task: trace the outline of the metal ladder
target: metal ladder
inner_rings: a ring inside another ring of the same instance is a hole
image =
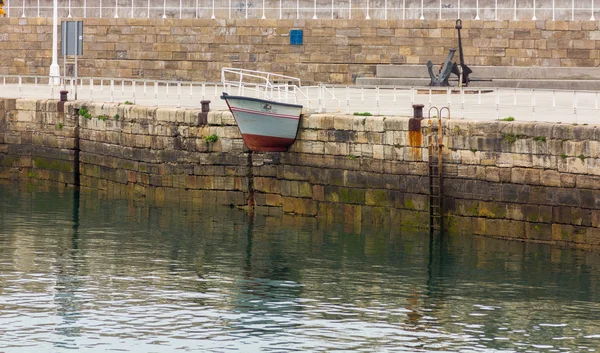
[[[443,171],[442,167],[443,159],[443,132],[441,114],[445,108],[448,112],[448,120],[450,117],[450,111],[448,107],[444,107],[438,110],[435,106],[429,109],[428,159],[429,195],[429,225],[430,235],[436,234],[441,235],[443,231]],[[431,116],[431,110],[437,111],[437,115],[433,119]]]

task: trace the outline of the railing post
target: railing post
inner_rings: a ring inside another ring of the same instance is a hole
[[[479,0],[477,0],[476,3],[476,15],[475,20],[480,20],[479,13]]]
[[[421,13],[420,20],[424,20],[424,5],[423,0],[421,0]]]
[[[166,0],[164,0],[163,7],[163,14],[162,18],[165,19],[166,19]]]
[[[315,19],[316,21],[317,17],[316,10],[317,4],[317,0],[314,0],[314,10],[313,19]],[[264,5],[264,0],[263,1],[263,7]]]
[[[493,19],[498,20],[498,0],[495,0],[495,18]]]
[[[594,0],[591,0],[591,16],[590,21],[595,21],[594,12]]]
[[[369,11],[369,4],[370,6],[369,0],[367,0],[366,16],[365,18],[366,20],[370,20]]]
[[[514,0],[514,18],[512,19],[516,20],[518,19],[517,16],[517,0]]]
[[[555,21],[555,0],[552,0],[552,20]]]
[[[384,20],[387,20],[387,0],[385,0],[384,3]]]
[[[119,17],[118,14],[118,0],[115,0],[115,13],[114,18],[118,18]]]
[[[20,17],[24,18],[26,17],[25,14],[25,4],[26,0],[21,0],[23,1],[22,6],[22,16]]]
[[[536,15],[536,2],[537,1],[533,0],[533,15],[532,20],[535,20],[533,21],[537,20]]]

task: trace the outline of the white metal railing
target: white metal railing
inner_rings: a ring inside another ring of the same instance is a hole
[[[424,19],[456,19],[507,20],[595,20],[598,10],[597,0],[385,0],[376,2],[371,0],[217,0],[113,0],[59,0],[59,17],[140,18],[249,18],[272,19],[384,19],[392,20]],[[52,3],[48,0],[5,0],[5,11],[8,17],[52,17]]]
[[[282,101],[288,99],[296,101],[311,111],[349,114],[369,112],[374,115],[387,115],[412,116],[412,104],[424,104],[426,108],[433,106],[449,106],[453,117],[480,120],[496,120],[513,117],[518,121],[539,121],[587,124],[600,124],[600,91],[585,91],[509,88],[453,88],[329,85],[321,84],[317,86],[305,86],[280,90],[277,98]],[[212,100],[211,109],[226,110],[227,106],[220,98],[222,92],[254,96],[261,93],[254,84],[240,87],[214,82],[193,82],[107,78],[61,78],[61,86],[49,85],[49,76],[22,76],[6,75],[0,77],[0,98],[59,99],[59,90],[67,89],[69,101],[74,99],[76,87],[78,100],[85,102],[131,103],[150,106],[191,108],[198,109],[202,100]]]
[[[221,71],[221,81],[224,91],[229,92],[236,90],[235,95],[249,96],[281,102],[291,102],[306,105],[309,101],[308,95],[302,91],[301,82],[299,78],[262,71],[251,70],[236,68],[223,68]]]

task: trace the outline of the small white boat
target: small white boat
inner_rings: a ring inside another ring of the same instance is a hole
[[[244,141],[248,148],[253,151],[285,151],[295,141],[303,111],[303,106],[297,103],[296,94],[299,90],[300,80],[292,77],[257,71],[231,68],[223,68],[222,73],[222,83],[226,89],[237,88],[238,95],[231,95],[224,92],[221,98],[225,100],[237,124]]]

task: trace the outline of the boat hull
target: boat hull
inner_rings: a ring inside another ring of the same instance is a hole
[[[239,96],[224,95],[220,97],[226,101],[229,108],[233,115],[245,143],[250,150],[266,152],[273,151],[286,151],[288,147],[294,143],[298,130],[302,109],[301,105],[282,103],[254,98]]]

